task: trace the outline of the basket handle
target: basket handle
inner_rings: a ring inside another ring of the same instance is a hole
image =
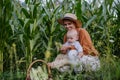
[[[51,70],[49,65],[43,60],[36,60],[32,62],[29,66],[27,70],[27,73],[26,80],[31,80],[30,77],[30,70],[33,64],[37,62],[42,62],[46,64],[47,65],[48,73],[48,80],[52,80]]]

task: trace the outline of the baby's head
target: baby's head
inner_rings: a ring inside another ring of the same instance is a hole
[[[67,32],[67,41],[71,43],[78,40],[78,34],[76,30],[73,29]]]

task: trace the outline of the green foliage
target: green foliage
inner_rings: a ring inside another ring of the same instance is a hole
[[[100,58],[101,62],[101,69],[98,71],[94,73],[95,72],[87,72],[75,75],[72,73],[66,73],[62,74],[57,71],[53,72],[55,74],[55,80],[63,80],[67,79],[72,80],[85,80],[88,78],[92,80],[111,80],[115,79],[118,80],[120,79],[119,75],[120,75],[119,71],[120,69],[119,58],[120,54],[120,36],[119,38],[120,32],[120,22],[119,24],[120,16],[120,2],[115,3],[115,6],[113,7],[114,0],[104,0],[102,1],[98,0],[94,0],[90,3],[86,1],[82,0],[65,0],[61,1],[57,0],[25,0],[25,3],[21,3],[17,0],[0,0],[0,12],[1,10],[0,17],[0,71],[2,71],[2,73],[0,73],[0,78],[3,79],[19,80],[25,79],[26,73],[25,73],[28,67],[31,62],[37,59],[43,59],[47,61],[51,61],[55,59],[56,55],[59,54],[58,48],[56,47],[56,43],[63,43],[63,36],[65,32],[64,28],[59,25],[56,20],[62,17],[64,13],[69,12],[75,13],[80,20],[82,21],[83,25],[82,27],[86,29],[89,32],[93,42],[96,48],[100,53],[101,54]]]

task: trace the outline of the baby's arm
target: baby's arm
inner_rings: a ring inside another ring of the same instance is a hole
[[[76,41],[75,46],[75,47],[78,52],[78,57],[80,57],[80,59],[83,55],[83,48],[82,47],[78,41]]]
[[[70,45],[67,41],[64,45],[63,43],[63,46],[67,47],[67,50],[76,49],[74,45]]]
[[[76,49],[74,45],[69,45],[66,41],[65,45],[64,43],[60,50],[62,52],[60,53],[66,54],[67,50],[71,50]]]
[[[83,48],[82,47],[78,41],[76,41],[74,45],[76,49],[79,53],[83,52]]]

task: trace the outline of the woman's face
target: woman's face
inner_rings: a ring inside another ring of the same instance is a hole
[[[69,20],[64,20],[64,27],[68,30],[75,29],[76,28],[74,22],[73,22]]]

